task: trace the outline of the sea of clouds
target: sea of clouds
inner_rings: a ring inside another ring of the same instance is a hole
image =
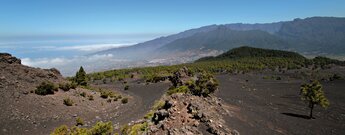
[[[12,54],[22,60],[22,64],[28,66],[48,69],[51,68],[55,68],[59,69],[61,73],[65,76],[69,76],[73,75],[78,70],[80,66],[83,66],[87,71],[91,72],[105,70],[116,67],[111,65],[119,65],[119,63],[124,63],[128,60],[115,58],[112,54],[93,54],[96,52],[113,48],[122,47],[132,45],[136,43],[106,43],[94,44],[72,45],[53,45],[39,44],[31,45],[27,43],[17,43],[0,43],[0,52],[7,52]]]

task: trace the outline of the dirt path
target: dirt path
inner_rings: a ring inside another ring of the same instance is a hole
[[[128,84],[129,86],[129,90],[123,90],[123,85],[121,84],[107,84],[99,85],[99,87],[120,92],[125,94],[130,95],[130,97],[129,102],[125,105],[121,106],[118,110],[118,112],[113,112],[117,114],[114,118],[110,119],[114,124],[118,123],[119,126],[126,124],[130,122],[135,121],[143,117],[151,108],[155,101],[159,99],[165,92],[168,88],[169,87],[169,83],[165,82],[150,84],[149,85],[143,84],[138,84],[133,82]]]
[[[216,95],[237,109],[233,109],[233,115],[227,117],[226,120],[230,127],[232,127],[239,131],[242,135],[261,134],[310,134],[315,135],[320,134],[345,134],[345,88],[345,80],[339,80],[327,83],[323,83],[326,96],[327,96],[331,103],[330,107],[326,110],[318,106],[314,109],[314,116],[317,118],[312,120],[305,118],[309,111],[305,104],[299,99],[299,88],[303,80],[285,80],[284,78],[281,80],[267,80],[262,78],[263,74],[253,74],[251,75],[220,75],[216,77],[220,82],[220,90]]]

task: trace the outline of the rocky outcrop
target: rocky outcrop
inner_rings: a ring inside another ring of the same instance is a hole
[[[168,77],[170,82],[172,83],[173,87],[177,87],[183,85],[185,82],[186,81],[191,77],[191,73],[189,71],[187,67],[184,67],[179,70],[173,73],[173,75]]]
[[[189,94],[184,94],[180,93],[169,96],[163,98],[166,102],[172,105],[168,108],[163,108],[155,112],[152,120],[149,125],[149,134],[169,134],[173,135],[186,134],[194,135],[192,134],[202,134],[207,132],[213,134],[219,135],[230,134],[238,134],[237,130],[231,130],[225,123],[223,119],[223,114],[227,114],[229,111],[222,106],[222,101],[215,97],[204,97],[196,96]]]
[[[17,58],[12,56],[11,54],[5,53],[0,53],[0,62],[4,63],[13,64],[21,64],[21,60]]]

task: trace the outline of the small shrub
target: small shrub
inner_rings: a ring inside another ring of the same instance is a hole
[[[54,84],[53,83],[48,81],[46,81],[42,82],[39,86],[36,87],[35,93],[39,95],[43,95],[54,94],[54,91],[58,91],[58,87]]]
[[[80,126],[78,125],[83,126],[84,124],[84,120],[82,118],[78,117],[76,120],[76,126]]]
[[[124,90],[128,90],[129,89],[129,85],[125,85]]]
[[[112,99],[108,99],[107,102],[110,103],[112,102]]]
[[[79,94],[81,95],[79,96],[86,97],[86,93],[84,92],[83,92]]]
[[[101,90],[101,97],[105,99],[109,98],[107,97],[113,98],[117,96],[117,94],[111,91],[107,90]]]
[[[189,89],[187,86],[183,85],[184,86],[180,86],[176,88],[173,87],[168,90],[167,93],[169,95],[171,95],[175,93],[186,93],[190,90]]]
[[[52,135],[68,135],[69,134],[68,127],[65,125],[61,125],[61,126],[57,128],[53,131],[54,132],[50,134]]]
[[[128,103],[128,98],[124,98],[120,101],[124,104]]]
[[[107,123],[101,122],[97,122],[93,127],[89,129],[85,128],[80,128],[76,126],[69,128],[65,125],[63,125],[55,129],[51,134],[52,135],[109,135],[113,133],[113,127],[111,122],[105,122]]]
[[[338,74],[333,74],[332,78],[331,76],[329,80],[331,81],[338,80],[342,80],[342,77]]]
[[[105,99],[107,99],[109,95],[109,92],[104,90],[102,90],[101,93],[101,97]]]
[[[118,96],[114,97],[114,101],[117,101],[123,97],[120,95],[116,95]]]
[[[67,106],[72,106],[74,102],[72,102],[74,101],[69,98],[65,98],[63,101],[63,103]]]
[[[70,88],[72,89],[76,89],[77,87],[77,83],[73,82],[70,83]]]
[[[141,134],[146,131],[148,130],[148,123],[146,122],[142,123],[135,124],[130,128],[129,129],[127,132],[129,135]]]
[[[144,117],[144,119],[151,120],[152,119],[154,115],[154,111],[151,111],[147,113]]]
[[[93,95],[89,95],[88,98],[90,101],[94,100],[94,99]]]
[[[166,102],[162,100],[160,100],[156,102],[155,103],[153,106],[153,110],[157,110],[161,109],[165,106]]]
[[[59,86],[59,88],[63,90],[64,91],[68,91],[72,88],[71,87],[70,83],[60,83]]]
[[[108,122],[104,123],[102,122],[98,122],[97,124],[90,129],[90,134],[93,135],[108,135],[112,134],[113,130],[112,122]]]

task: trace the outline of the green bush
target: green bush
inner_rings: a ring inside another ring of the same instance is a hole
[[[67,106],[72,106],[74,102],[72,102],[74,101],[69,98],[65,98],[63,101],[63,103]]]
[[[208,73],[204,72],[203,72],[197,76],[197,80],[193,83],[189,84],[189,86],[190,90],[193,95],[202,96],[208,96],[208,95],[213,93],[218,89],[218,85],[219,85],[216,79],[214,79],[212,75]]]
[[[109,90],[101,90],[100,93],[101,93],[101,97],[105,99],[109,98],[107,97],[114,98],[118,96],[119,95]]]
[[[182,85],[184,86],[180,86],[176,88],[173,87],[168,90],[167,93],[169,95],[171,95],[175,93],[187,93],[189,90],[188,86]]]
[[[112,134],[113,130],[112,122],[107,122],[105,123],[101,122],[97,122],[99,123],[95,123],[97,124],[93,126],[89,131],[91,135],[108,135]]]
[[[68,127],[65,125],[61,125],[61,126],[55,129],[50,135],[69,135]]]
[[[109,91],[103,90],[102,89],[101,93],[100,93],[102,98],[107,99],[109,97],[110,93]]]
[[[95,99],[94,98],[93,95],[88,95],[88,99],[91,101]]]
[[[110,103],[112,102],[112,99],[108,99],[107,102]]]
[[[128,103],[128,98],[124,98],[120,101],[124,104]]]
[[[113,100],[116,101],[117,101],[123,97],[120,95],[116,95],[118,96],[115,96]]]
[[[54,91],[58,91],[58,87],[53,83],[48,81],[46,81],[42,82],[39,86],[36,87],[35,93],[39,95],[43,95],[54,94]]]
[[[145,113],[144,119],[151,120],[152,119],[154,115],[154,111],[149,111],[146,115]]]
[[[86,97],[86,93],[84,92],[83,92],[79,94],[81,95],[79,96]]]
[[[52,135],[111,135],[113,132],[113,127],[111,122],[105,122],[107,123],[101,122],[97,122],[93,127],[89,129],[85,128],[80,128],[76,126],[73,126],[73,127],[69,129],[66,125],[63,125],[55,129],[51,134]]]
[[[76,126],[80,126],[78,125],[83,126],[84,124],[84,120],[82,118],[78,117],[76,120]]]
[[[129,85],[125,85],[124,90],[128,90],[129,89]]]
[[[60,83],[59,86],[59,88],[63,90],[64,91],[68,91],[72,88],[71,87],[70,83]]]
[[[142,134],[146,134],[146,133],[148,129],[148,123],[146,122],[142,122],[144,123],[138,123],[131,126],[125,126],[121,129],[121,133],[123,134],[134,135]]]

